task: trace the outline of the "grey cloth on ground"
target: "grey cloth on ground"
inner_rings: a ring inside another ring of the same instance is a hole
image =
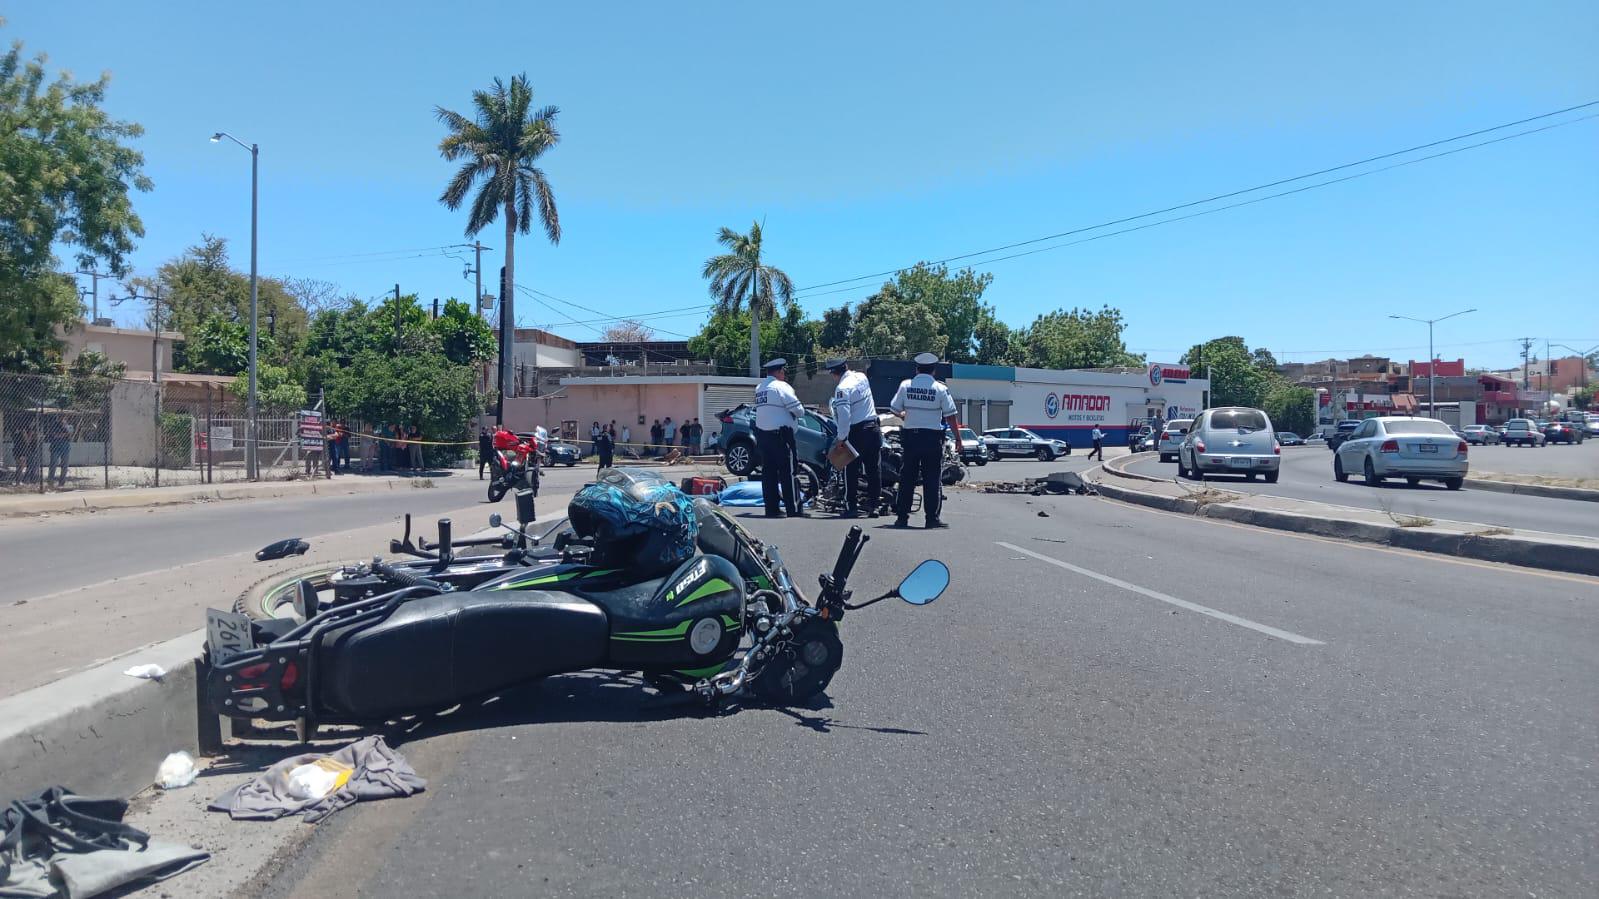
[[[121,822],[128,806],[125,800],[80,797],[61,787],[53,787],[32,798],[16,801],[0,811],[0,897],[7,899],[83,899],[142,882],[152,882],[175,876],[209,859],[209,853],[193,847],[149,839],[146,833]]]
[[[301,800],[291,797],[288,787],[290,771],[329,755],[325,753],[301,754],[279,761],[255,778],[226,792],[210,804],[210,810],[228,812],[233,820],[273,820],[290,814],[302,814],[306,821],[314,823],[357,801],[408,796],[426,789],[426,781],[418,775],[404,757],[387,745],[380,736],[369,736],[331,754],[331,758],[354,769],[345,786],[319,800]]]

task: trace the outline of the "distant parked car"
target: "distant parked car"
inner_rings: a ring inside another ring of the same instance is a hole
[[[1157,446],[1160,462],[1169,462],[1175,460],[1184,436],[1193,423],[1193,419],[1174,419],[1167,421],[1160,434]]]
[[[1178,475],[1203,480],[1207,474],[1242,474],[1253,481],[1258,473],[1269,483],[1276,483],[1279,477],[1281,448],[1265,411],[1243,407],[1225,407],[1202,411],[1186,435],[1178,453]]]
[[[990,461],[998,458],[993,447],[994,442],[992,438],[980,437],[970,428],[963,427],[959,430],[962,442],[961,449],[961,458],[963,462],[981,466],[985,465]]]
[[[1300,446],[1305,445],[1306,441],[1296,433],[1284,431],[1277,433],[1277,437],[1281,446]]]
[[[1500,433],[1495,429],[1486,425],[1470,425],[1460,430],[1468,443],[1478,445],[1497,444],[1501,442]]]
[[[1341,444],[1362,424],[1362,420],[1346,420],[1338,423],[1335,429],[1327,438],[1327,444],[1329,449],[1336,451]]]
[[[1071,446],[1063,441],[1044,438],[1024,428],[1003,428],[984,431],[984,438],[993,438],[997,457],[1031,456],[1041,461],[1053,461],[1056,457],[1070,454]]]
[[[755,408],[748,404],[741,404],[731,410],[726,410],[718,416],[722,425],[716,447],[729,471],[736,476],[747,477],[759,470],[762,462],[754,436]],[[825,471],[826,455],[837,432],[832,421],[806,409],[795,430],[796,455],[799,461],[817,466]]]
[[[569,443],[558,441],[549,444],[546,456],[550,465],[564,465],[568,467],[574,467],[580,460],[580,453],[577,447]]]
[[[1433,419],[1384,416],[1365,420],[1335,453],[1333,471],[1336,481],[1345,482],[1352,473],[1360,472],[1369,486],[1376,486],[1389,477],[1402,477],[1413,487],[1423,479],[1439,481],[1452,491],[1461,488],[1468,469],[1468,444],[1442,422]]]
[[[1506,422],[1502,435],[1503,444],[1511,445],[1541,447],[1545,444],[1546,438],[1543,432],[1533,421],[1526,419],[1512,419]]]
[[[1585,439],[1586,435],[1583,430],[1569,422],[1561,421],[1555,421],[1549,423],[1543,430],[1546,442],[1553,443],[1580,444]]]

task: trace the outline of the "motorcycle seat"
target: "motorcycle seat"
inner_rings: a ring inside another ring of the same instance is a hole
[[[333,711],[353,718],[379,718],[427,708],[440,708],[544,676],[593,666],[605,660],[609,628],[602,608],[570,593],[537,591],[464,591],[408,600],[379,622],[335,626],[319,638],[316,645],[319,699]]]

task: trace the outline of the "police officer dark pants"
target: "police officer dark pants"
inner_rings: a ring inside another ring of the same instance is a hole
[[[941,491],[940,478],[943,446],[942,431],[927,429],[905,429],[900,432],[903,462],[898,489],[897,517],[908,518],[915,489],[919,482],[923,490],[923,510],[928,522],[940,521]]]
[[[792,450],[792,428],[781,428],[772,430],[755,430],[757,445],[762,458],[762,495],[766,513],[772,516],[784,510],[793,515],[799,512],[795,489]]]
[[[846,508],[849,513],[865,512],[876,515],[879,507],[881,490],[881,474],[880,461],[882,438],[878,422],[874,419],[852,425],[847,440],[859,455],[846,469]],[[860,487],[863,473],[865,478],[865,498],[862,502]]]

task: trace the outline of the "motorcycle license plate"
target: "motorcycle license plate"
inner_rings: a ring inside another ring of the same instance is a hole
[[[240,613],[206,609],[207,644],[214,664],[224,662],[236,655],[254,649],[254,644],[249,618]]]
[[[1233,458],[1229,460],[1230,466],[1236,468],[1248,468],[1251,464],[1251,459],[1247,458]]]
[[[1431,453],[1436,454],[1438,451],[1438,447],[1433,444],[1422,444],[1419,448],[1422,453]]]

